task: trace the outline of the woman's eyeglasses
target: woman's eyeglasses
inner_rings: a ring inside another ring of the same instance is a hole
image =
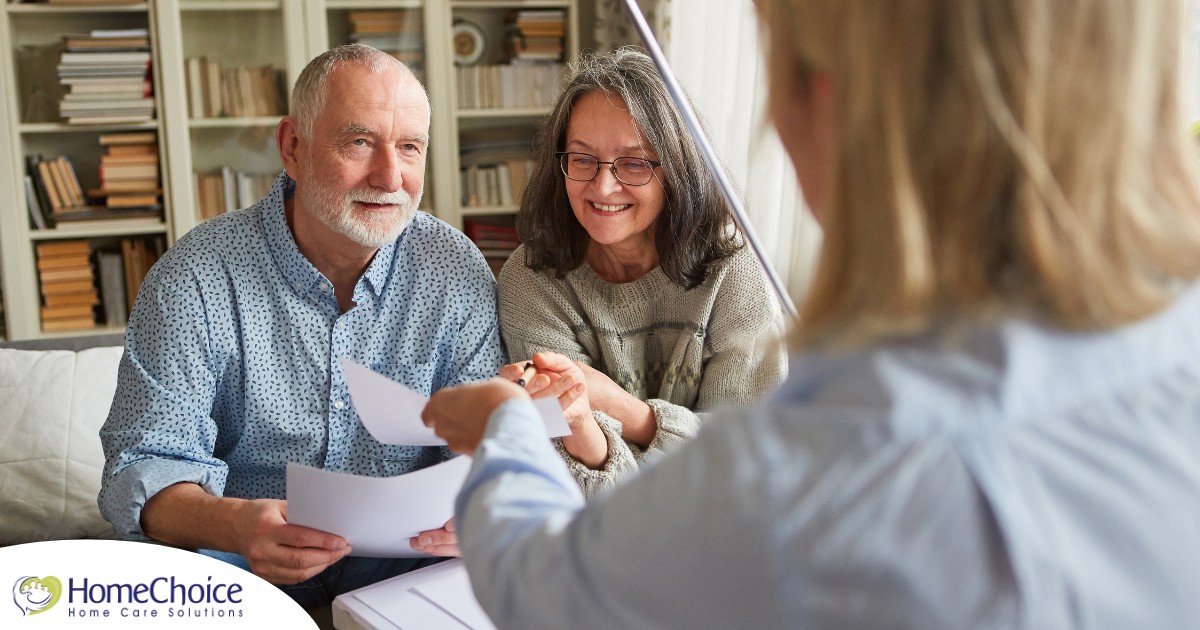
[[[593,155],[577,152],[557,152],[562,172],[568,179],[585,182],[593,180],[598,173],[601,165],[607,164],[615,178],[622,183],[631,186],[639,186],[647,184],[653,177],[654,168],[660,166],[663,162],[636,157],[619,157],[612,161],[601,161]]]

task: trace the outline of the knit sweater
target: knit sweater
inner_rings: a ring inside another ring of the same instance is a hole
[[[629,283],[610,283],[599,277],[585,262],[559,281],[550,270],[533,271],[525,266],[523,245],[508,259],[499,276],[501,333],[512,361],[522,361],[540,351],[557,352],[602,371],[625,390],[650,405],[658,427],[652,442],[645,450],[622,439],[620,421],[596,410],[592,413],[608,441],[608,462],[599,470],[592,469],[571,457],[558,439],[554,442],[587,497],[604,491],[644,464],[696,434],[701,418],[697,413],[724,404],[751,403],[781,382],[786,370],[786,353],[780,337],[786,322],[757,258],[745,247],[715,266],[705,283],[689,291],[669,280],[659,267]]]

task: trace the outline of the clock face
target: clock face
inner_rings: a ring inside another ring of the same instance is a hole
[[[454,40],[454,44],[455,54],[461,57],[468,57],[472,55],[478,47],[479,43],[475,38],[464,32],[460,32],[455,35]]]
[[[452,41],[455,58],[455,62],[460,65],[472,65],[477,63],[482,59],[486,46],[486,39],[482,30],[477,25],[464,20],[454,23]]]

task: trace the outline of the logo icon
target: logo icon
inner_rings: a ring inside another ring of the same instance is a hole
[[[62,596],[62,585],[60,580],[53,576],[40,577],[34,576],[25,576],[16,581],[13,588],[13,597],[16,604],[21,610],[24,617],[44,612],[54,606]]]

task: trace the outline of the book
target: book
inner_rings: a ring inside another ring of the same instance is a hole
[[[138,155],[153,155],[157,160],[158,150],[157,143],[147,143],[145,144],[137,144],[111,145],[107,147],[105,156],[110,157],[120,157]]]
[[[81,255],[86,256],[90,254],[90,246],[87,240],[68,240],[64,241],[51,241],[41,242],[35,245],[35,252],[38,257],[75,256]]]
[[[105,323],[110,326],[120,326],[127,324],[126,291],[125,286],[124,265],[121,253],[113,251],[102,250],[97,252],[96,258],[99,269],[99,279]]]
[[[87,253],[80,256],[61,256],[39,257],[35,264],[36,268],[39,272],[50,270],[70,268],[77,268],[82,266],[86,266],[91,262]]]
[[[82,188],[79,182],[77,174],[69,157],[64,155],[57,158],[66,179],[66,183],[75,206],[82,206],[86,205],[86,200],[84,196]]]
[[[103,197],[110,194],[131,193],[160,193],[161,191],[157,177],[153,178],[122,180],[104,182],[103,186],[99,188],[89,189],[89,195],[96,197]]]
[[[42,282],[42,289],[43,295],[50,295],[72,293],[82,293],[94,288],[94,280],[90,278],[85,280],[62,281],[46,283]]]
[[[72,305],[83,305],[81,304],[94,305],[100,303],[98,295],[93,287],[91,290],[82,292],[59,294],[43,295],[43,304],[47,307],[62,307]]]
[[[148,112],[144,114],[130,115],[107,115],[85,116],[72,116],[67,118],[67,123],[74,125],[92,124],[96,125],[119,124],[132,124],[149,121],[152,117],[152,112]]]
[[[101,164],[99,169],[101,181],[107,186],[108,182],[116,180],[135,180],[153,178],[157,177],[158,173],[158,167],[157,163],[147,163],[145,164]]]
[[[59,193],[59,189],[51,171],[49,162],[42,160],[38,160],[37,167],[40,179],[44,186],[50,201],[52,211],[59,211],[65,207],[63,200]]]
[[[140,152],[142,153],[108,154],[101,156],[100,163],[103,165],[128,164],[157,164],[158,160],[157,153]],[[140,147],[145,145],[129,145],[129,147]]]
[[[48,228],[53,228],[55,224],[53,217],[53,209],[45,183],[41,177],[38,166],[42,159],[39,154],[26,155],[26,168],[27,174],[31,179],[34,189],[35,195],[38,201],[38,205],[41,210],[44,221]]]
[[[101,134],[99,138],[99,143],[103,146],[137,144],[153,144],[157,143],[157,136],[156,132],[150,131],[145,132],[128,132]]]
[[[106,202],[107,208],[149,208],[157,205],[159,197],[155,194],[116,194],[107,196]]]
[[[89,280],[93,278],[93,272],[89,264],[84,266],[67,267],[60,269],[51,269],[40,271],[39,276],[40,281],[49,283],[66,281]]]
[[[56,190],[62,203],[62,208],[72,208],[78,205],[74,197],[65,168],[64,164],[60,157],[48,161],[49,170]]]
[[[92,319],[94,316],[94,306],[91,304],[68,304],[54,307],[42,307],[40,310],[41,320],[70,319],[80,319],[85,318]]]
[[[153,203],[122,207],[115,207],[102,205],[88,206],[61,212],[55,217],[62,228],[69,224],[73,225],[80,221],[90,221],[128,219],[144,219],[151,218],[161,223],[163,212],[162,207],[156,203]]]
[[[128,238],[121,240],[121,250],[123,265],[126,305],[127,311],[132,312],[133,308],[144,272],[139,271],[139,262],[143,256],[142,251],[145,243],[139,239]]]
[[[146,50],[149,46],[149,37],[103,38],[95,38],[88,36],[68,36],[64,37],[64,43],[68,51],[77,52],[100,50],[106,50],[113,51],[117,50],[130,51]]]
[[[48,228],[33,182],[33,178],[29,175],[24,175],[24,187],[26,202],[30,218],[32,228],[38,230],[43,230]]]
[[[42,322],[42,330],[47,332],[85,330],[95,328],[96,324],[93,317],[81,317],[79,318],[44,320]]]
[[[76,99],[64,100],[59,107],[64,116],[74,112],[103,111],[112,111],[129,110],[136,111],[152,109],[154,104],[153,98],[139,98],[121,100],[113,99]]]
[[[63,64],[102,64],[107,65],[118,64],[143,65],[151,62],[151,53],[147,51],[119,52],[115,51],[88,51],[86,52],[63,52],[60,59]]]

